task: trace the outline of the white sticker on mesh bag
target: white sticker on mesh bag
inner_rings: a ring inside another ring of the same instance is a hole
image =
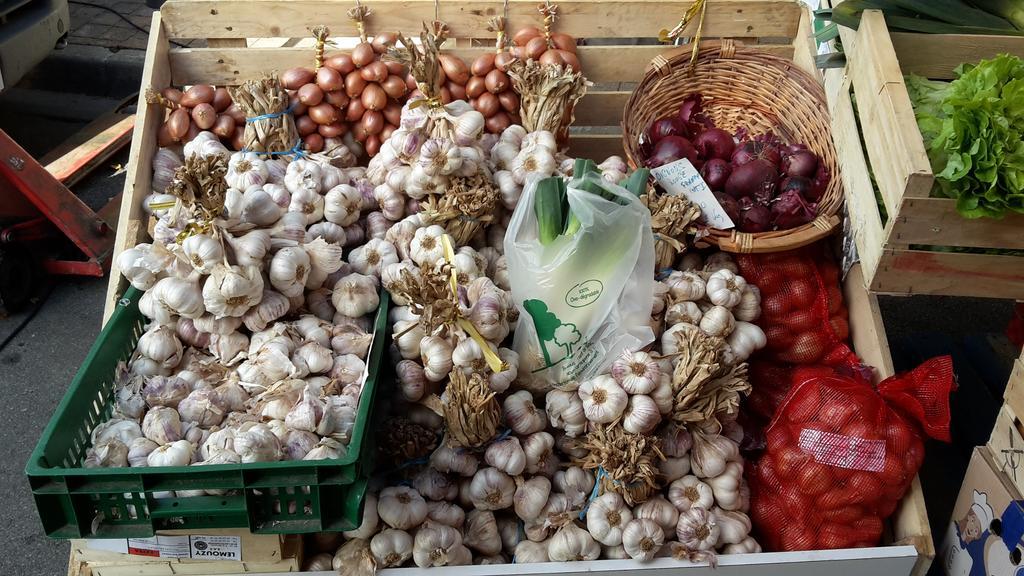
[[[849,469],[877,472],[882,470],[886,452],[885,441],[880,439],[865,439],[837,434],[813,429],[802,429],[799,438],[799,446],[802,451],[813,456],[814,460],[819,463]]]

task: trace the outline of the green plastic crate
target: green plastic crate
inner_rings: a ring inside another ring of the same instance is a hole
[[[375,336],[367,359],[368,375],[362,392],[352,436],[346,455],[337,460],[291,461],[229,465],[141,468],[81,468],[94,426],[110,417],[113,407],[113,377],[117,363],[131,356],[148,320],[137,309],[142,292],[131,287],[104,328],[43,433],[25,468],[45,533],[52,538],[118,538],[151,536],[159,529],[247,528],[254,533],[305,533],[354,529],[359,523],[373,453],[370,422],[387,336],[388,294],[382,290],[380,307],[374,322]],[[153,497],[160,492],[199,489],[233,490],[233,496]]]

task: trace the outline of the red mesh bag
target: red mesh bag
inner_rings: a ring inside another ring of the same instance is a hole
[[[887,379],[874,388],[855,371],[832,370],[831,374],[818,367],[795,368],[792,379],[793,386],[766,432],[766,450],[750,472],[752,516],[759,540],[767,551],[786,551],[877,546],[882,533],[884,519],[891,515],[913,480],[924,458],[924,435],[949,442],[949,392],[955,388],[951,360],[948,356],[931,359],[912,371]]]
[[[820,364],[835,365],[856,362],[856,357],[845,343],[849,337],[848,313],[842,298],[837,264],[822,242],[791,251],[768,254],[738,254],[736,260],[741,275],[760,289],[762,312],[758,322],[767,337],[767,346],[760,353],[760,358],[776,362],[796,364]]]

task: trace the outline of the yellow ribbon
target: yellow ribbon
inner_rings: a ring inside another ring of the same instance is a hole
[[[495,373],[499,373],[509,369],[508,365],[492,350],[488,341],[480,335],[473,324],[466,319],[459,316],[456,323],[478,344],[489,367]],[[458,285],[457,272],[454,265],[455,254],[452,242],[448,234],[443,234],[441,238],[445,259],[449,265],[451,274],[450,285],[453,296],[457,306],[458,302]]]

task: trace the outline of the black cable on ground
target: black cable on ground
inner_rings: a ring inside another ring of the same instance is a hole
[[[48,281],[46,290],[36,303],[34,308],[21,322],[0,344],[0,352],[1,354],[14,339],[36,316],[45,304],[53,290],[53,283]]]
[[[68,4],[76,4],[104,10],[117,16],[129,24],[136,29],[148,35],[149,31],[148,29],[138,25],[123,14],[114,9],[107,6],[81,0],[68,0]],[[171,40],[170,43],[178,47],[186,48],[187,46],[178,42]]]

